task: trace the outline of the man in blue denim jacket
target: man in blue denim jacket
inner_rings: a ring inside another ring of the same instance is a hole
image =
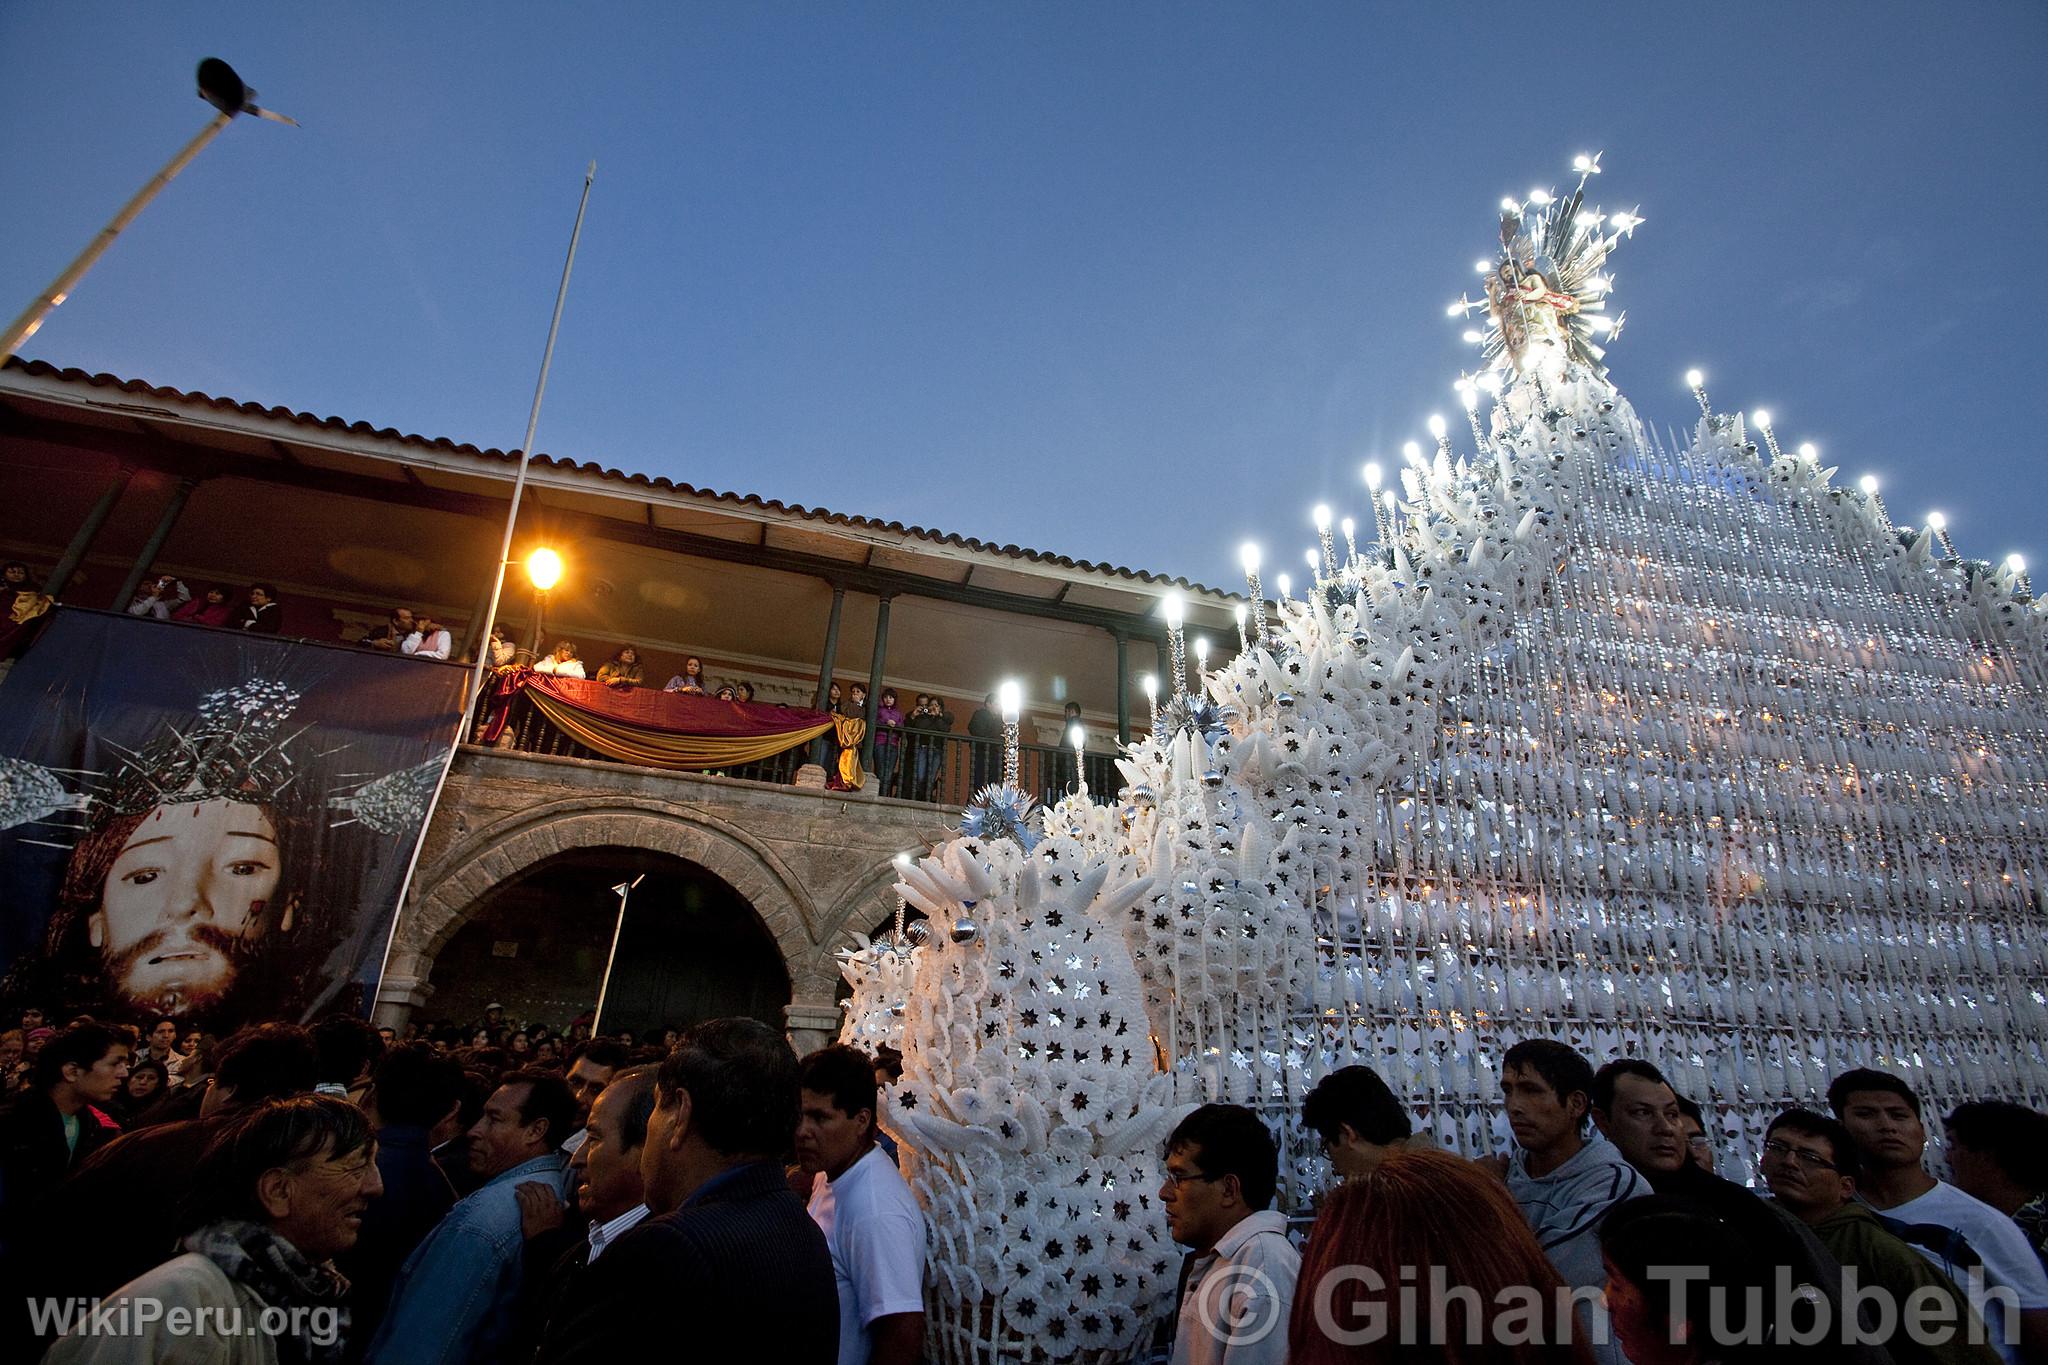
[[[577,1103],[563,1079],[547,1072],[519,1071],[505,1077],[469,1133],[471,1166],[487,1183],[457,1204],[404,1263],[385,1317],[367,1352],[367,1365],[497,1365],[505,1356],[509,1329],[519,1319],[512,1307],[522,1288],[524,1241],[516,1187],[526,1183],[542,1184],[558,1198],[566,1197],[568,1176],[559,1145],[576,1124]]]

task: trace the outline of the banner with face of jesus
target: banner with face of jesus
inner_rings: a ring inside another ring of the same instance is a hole
[[[60,609],[0,686],[0,1019],[32,1006],[61,1021],[83,1012],[112,1022],[170,1013],[218,1030],[268,1018],[303,1020],[338,1011],[368,1012],[402,885],[448,752],[458,736],[467,671],[455,665],[108,613]]]

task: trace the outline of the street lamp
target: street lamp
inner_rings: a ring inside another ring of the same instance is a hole
[[[536,602],[533,642],[531,652],[536,660],[540,657],[543,640],[542,635],[547,594],[561,581],[563,565],[560,555],[550,548],[542,547],[535,550],[528,556],[525,565],[528,576],[536,592]]]
[[[294,126],[297,121],[254,104],[255,91],[245,85],[230,65],[211,56],[200,63],[197,70],[197,94],[220,112],[137,193],[0,338],[0,361],[11,355],[38,330],[51,311],[65,301],[82,278],[155,196],[205,148],[239,114],[245,113]]]

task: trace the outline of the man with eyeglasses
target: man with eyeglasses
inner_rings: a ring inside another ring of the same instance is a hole
[[[1184,1267],[1171,1365],[1283,1365],[1287,1356],[1289,1317],[1301,1258],[1287,1237],[1284,1215],[1269,1208],[1277,1186],[1277,1146],[1262,1120],[1244,1106],[1211,1104],[1196,1108],[1175,1130],[1166,1144],[1165,1177],[1159,1191],[1173,1240],[1191,1250]]]
[[[1948,1324],[1932,1334],[1898,1330],[1885,1343],[1896,1365],[1995,1365],[1999,1357],[1989,1344],[1981,1322],[1955,1283],[1892,1231],[1885,1220],[1854,1198],[1861,1160],[1847,1131],[1838,1121],[1802,1108],[1793,1108],[1772,1120],[1762,1145],[1759,1167],[1777,1203],[1807,1225],[1862,1289],[1879,1288],[1905,1323],[1917,1302],[1930,1305],[1920,1311],[1928,1321]]]

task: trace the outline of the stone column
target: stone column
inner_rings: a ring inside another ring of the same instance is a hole
[[[836,662],[836,654],[845,594],[845,588],[834,583],[832,604],[829,615],[819,679],[814,699],[814,709],[825,710],[829,686],[831,682]]]
[[[788,1037],[799,1059],[838,1040],[844,1014],[838,1002],[828,999],[798,999],[785,1007]]]
[[[117,471],[113,481],[97,500],[42,586],[42,591],[54,598],[60,597],[116,503],[127,487],[134,474],[133,467],[123,465]]]
[[[423,1006],[435,991],[428,978],[433,964],[416,950],[394,946],[376,994],[372,1022],[379,1027],[390,1027],[402,1031],[414,1010]]]
[[[862,746],[862,763],[865,770],[872,771],[874,762],[875,727],[883,676],[885,670],[890,609],[892,598],[890,594],[882,594],[879,599],[865,711],[866,733]]]

